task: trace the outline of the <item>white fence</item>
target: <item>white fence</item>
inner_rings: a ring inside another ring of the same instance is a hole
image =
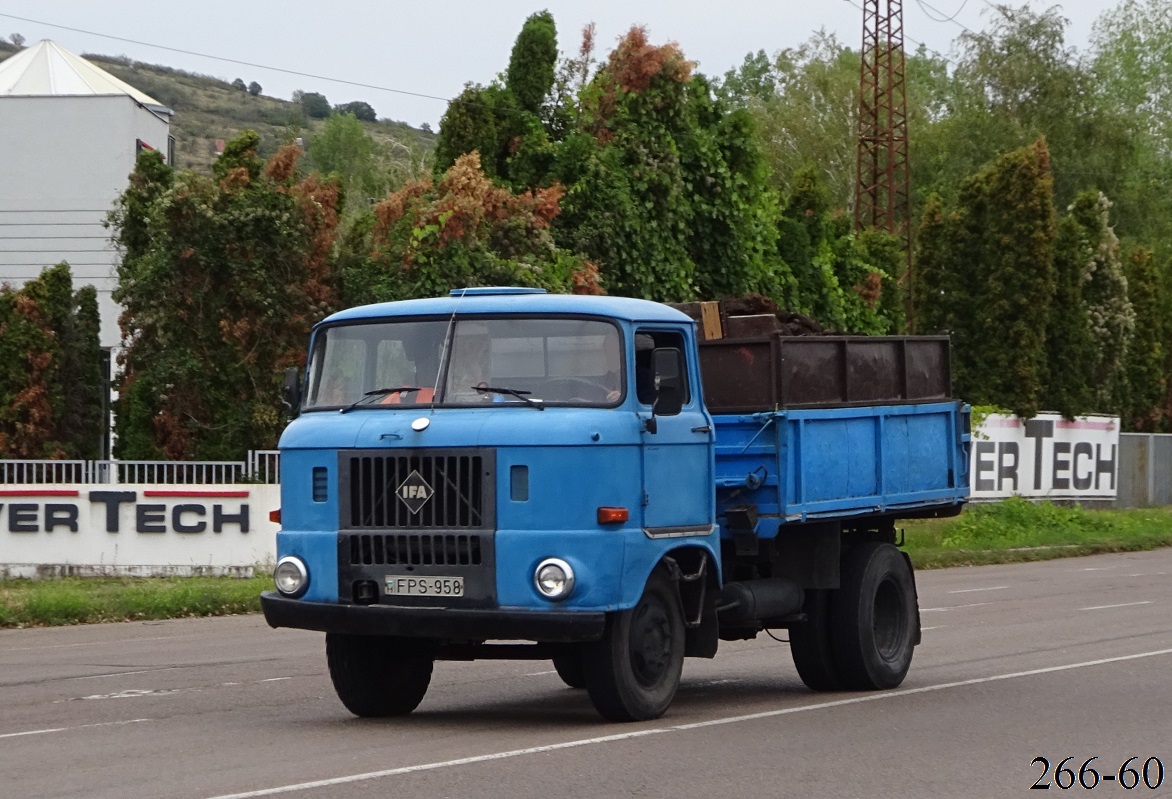
[[[246,483],[279,484],[279,453],[275,450],[249,451],[247,458],[241,461],[154,461],[98,460],[0,460],[0,485],[59,484],[182,484],[186,485],[209,484],[230,485]]]

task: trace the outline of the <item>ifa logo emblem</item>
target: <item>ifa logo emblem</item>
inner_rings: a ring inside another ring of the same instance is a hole
[[[418,513],[434,494],[434,490],[423,478],[417,470],[412,470],[405,480],[400,484],[396,490],[398,498],[408,509],[413,515]]]

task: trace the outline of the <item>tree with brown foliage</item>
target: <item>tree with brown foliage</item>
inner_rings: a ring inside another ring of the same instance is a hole
[[[108,389],[102,382],[96,296],[93,287],[84,287],[74,294],[69,266],[63,263],[48,268],[18,290],[0,285],[0,457],[85,459],[98,457],[105,423],[101,416],[102,393]]]
[[[412,182],[374,207],[374,219],[362,239],[347,241],[342,259],[346,301],[356,303],[438,295],[457,287],[491,285],[520,285],[544,287],[553,291],[595,293],[598,289],[597,269],[580,257],[557,249],[550,234],[550,223],[559,214],[563,189],[557,183],[545,189],[515,193],[492,182],[482,170],[478,153],[462,155],[435,183],[428,179]]]
[[[338,224],[339,189],[335,183],[297,174],[298,148],[286,145],[266,163],[256,156],[257,135],[249,130],[226,146],[211,179],[193,172],[171,173],[154,152],[141,154],[130,186],[110,218],[123,253],[115,299],[123,304],[122,326],[124,345],[118,382],[120,397],[117,416],[119,458],[238,459],[246,450],[273,447],[285,420],[278,400],[281,369],[302,363],[309,328],[338,304],[331,257]]]

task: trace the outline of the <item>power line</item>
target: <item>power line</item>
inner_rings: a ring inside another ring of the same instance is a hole
[[[923,48],[928,52],[945,61],[955,67],[959,65],[955,61],[936,50],[930,47],[923,42],[915,39],[907,35],[905,30],[903,34],[905,39]],[[852,0],[844,0],[849,4],[860,11],[865,13],[865,9]]]
[[[448,98],[343,79],[325,76],[218,56],[131,39],[98,32],[51,23],[4,13],[0,13],[0,17],[98,37],[187,55],[286,74],[382,91],[448,103]]]
[[[944,13],[924,0],[915,0],[929,19],[941,23],[952,22],[967,30],[972,33],[971,29],[959,22],[957,18],[967,4],[968,0],[963,0],[959,8],[950,16],[946,16],[936,17],[929,13],[928,8],[940,14]]]

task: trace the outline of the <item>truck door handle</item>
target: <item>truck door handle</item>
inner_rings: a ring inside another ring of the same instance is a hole
[[[696,433],[710,433],[712,428],[708,425],[704,425],[691,428],[691,432]]]

